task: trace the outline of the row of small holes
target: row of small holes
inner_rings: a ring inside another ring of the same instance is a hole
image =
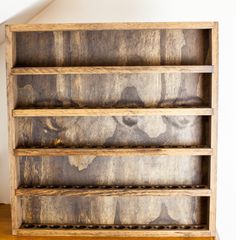
[[[169,185],[165,186],[161,185],[151,186],[102,186],[88,185],[90,186],[83,185],[71,186],[63,185],[59,186],[55,185],[46,186],[42,185],[32,186],[28,185],[24,185],[20,187],[23,188],[67,188],[84,189],[84,188],[91,189],[203,189],[208,187],[205,185]]]
[[[24,223],[23,228],[31,229],[34,228],[43,229],[47,228],[52,229],[115,229],[120,230],[124,229],[135,230],[145,229],[156,230],[201,230],[206,229],[206,225],[74,225],[76,226],[70,225],[58,225],[32,224],[25,224]]]
[[[104,145],[100,146],[96,145],[88,145],[86,146],[63,146],[63,148],[96,148],[101,149],[106,148],[110,148],[114,149],[119,148],[123,148],[127,149],[132,148],[207,148],[207,146],[205,145],[200,145],[182,146],[174,146],[170,145],[158,146],[154,145],[150,146],[142,146],[144,145],[138,146],[108,146]],[[42,146],[28,146],[28,148],[42,148]],[[58,148],[62,148],[61,144],[55,147]],[[48,147],[44,146],[43,149],[47,149],[51,147]]]

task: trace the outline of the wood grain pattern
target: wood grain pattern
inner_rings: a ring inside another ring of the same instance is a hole
[[[185,116],[156,116],[138,117],[125,116],[121,117],[72,117],[24,118],[17,118],[18,147],[32,147],[36,146],[41,147],[70,147],[93,146],[156,146],[198,146],[202,145],[207,146],[207,141],[208,121],[207,117]]]
[[[8,27],[6,27],[6,60],[7,82],[7,94],[8,116],[8,149],[9,153],[10,173],[11,183],[10,187],[11,193],[11,204],[12,206],[11,213],[13,217],[12,224],[12,233],[15,234],[17,229],[19,228],[22,222],[21,209],[21,204],[19,199],[15,195],[15,189],[20,185],[19,178],[19,165],[17,161],[14,156],[14,149],[17,144],[17,139],[15,135],[15,121],[11,114],[12,110],[16,107],[16,81],[15,77],[11,76],[10,73],[11,69],[15,63],[15,37]]]
[[[174,73],[178,72],[185,73],[212,73],[214,69],[212,65],[182,65],[178,66],[121,66],[123,67],[115,66],[109,66],[79,67],[21,67],[17,68],[17,67],[11,69],[11,75],[43,75],[48,74],[52,75],[61,74],[105,74],[124,73],[122,74],[128,73],[132,74],[137,73],[149,73],[153,72],[160,73],[165,73],[170,72]]]
[[[180,189],[171,190],[163,189],[165,190],[143,189],[104,189],[76,189],[78,190],[72,189],[60,189],[62,188],[55,189],[50,189],[44,188],[40,189],[30,188],[25,189],[21,188],[16,190],[16,195],[19,196],[23,196],[27,197],[28,196],[98,196],[96,197],[105,196],[120,196],[118,197],[126,196],[130,197],[130,196],[134,197],[139,196],[209,196],[211,195],[211,191],[207,189],[191,189],[186,190]]]
[[[169,185],[173,186],[180,185],[208,185],[209,157],[189,156],[161,156],[157,157],[149,156],[131,156],[121,157],[116,156],[110,157],[86,156],[42,157],[20,157],[19,161],[21,170],[20,174],[21,178],[21,184],[31,186],[60,186],[64,185],[66,186],[89,185],[95,186],[118,185],[122,186],[141,185]],[[52,167],[58,170],[51,172]]]
[[[72,235],[77,235],[72,238],[80,240],[82,237],[78,237],[84,234],[88,235],[90,232],[91,236],[89,237],[83,237],[83,239],[88,240],[95,240],[97,237],[97,233],[101,235],[106,235],[106,230],[101,233],[97,230],[92,230],[88,232],[80,231],[79,229],[74,230],[70,231],[70,229],[59,229],[59,231],[56,229],[47,229],[46,234],[45,233],[45,229],[39,230],[41,229],[21,229],[17,230],[17,234],[22,236],[20,237],[11,235],[11,222],[10,205],[0,204],[0,239],[9,240],[14,240],[19,239],[23,240],[27,240],[30,238],[27,236],[34,236],[34,239],[35,240],[43,240],[47,239],[54,240],[70,240]],[[215,240],[215,238],[213,237],[171,237],[165,236],[167,237],[159,237],[158,240]],[[140,231],[134,230],[135,233],[135,237],[132,237],[132,240],[136,240],[140,239],[151,240],[151,238],[143,238],[141,237],[145,232],[147,230],[142,230]],[[117,233],[117,236],[124,236],[124,231],[113,231],[112,234]],[[157,235],[160,230],[156,231],[152,230],[151,234]],[[173,230],[169,230],[169,235],[173,236]],[[56,236],[57,235],[71,235],[66,237]],[[133,230],[127,230],[132,236]],[[109,238],[101,237],[99,238],[102,240],[108,239]],[[188,230],[184,230],[187,231],[186,235],[192,233]],[[116,237],[113,237],[113,240],[117,240],[120,238]],[[199,234],[199,230],[194,232]],[[203,230],[205,234],[208,230]],[[200,236],[202,232],[200,229]],[[36,237],[35,235],[40,235]],[[140,237],[137,237],[138,234]],[[166,230],[165,232],[164,234],[166,234]],[[33,231],[36,230],[36,232]]]
[[[217,23],[119,23],[117,24],[13,25],[8,28],[8,68],[9,86],[10,152],[13,164],[12,177],[13,214],[17,217],[13,221],[13,233],[21,235],[92,235],[132,236],[136,234],[146,236],[215,236],[215,195],[217,95]],[[72,230],[65,231],[18,228],[22,222],[29,223],[64,224],[202,224],[207,227],[203,230],[124,231],[121,235],[118,230],[97,232],[96,230],[76,232]],[[147,186],[159,185],[167,187],[153,191],[152,187],[148,189],[127,189],[132,185]],[[121,185],[125,189],[101,189],[103,185],[113,186]],[[96,188],[76,189],[72,186],[90,184]],[[183,189],[184,185],[190,186],[205,185],[202,189]],[[183,187],[178,189],[166,189],[170,185]],[[19,185],[28,187],[19,189]]]
[[[125,230],[121,231],[111,230],[59,230],[47,230],[33,229],[35,230],[27,229],[17,229],[17,235],[22,236],[50,236],[50,238],[53,236],[74,236],[93,237],[97,238],[98,237],[108,237],[106,236],[113,237],[132,237],[132,240],[135,236],[137,239],[145,235],[145,239],[148,237],[152,237],[161,236],[157,239],[164,240],[183,240],[187,239],[192,240],[212,240],[216,239],[210,235],[210,231],[204,230],[197,231],[187,230],[188,231],[174,230],[169,231],[163,230],[154,231],[156,230],[149,231],[145,230]]]
[[[87,147],[79,148],[22,148],[18,148],[14,150],[15,156],[65,156],[72,155],[84,156],[88,155],[97,156],[130,156],[128,155],[137,156],[176,156],[186,156],[190,155],[195,156],[203,156],[212,154],[212,149],[208,148],[192,148],[194,147],[186,148],[180,148],[182,147],[174,148],[160,148],[152,146],[147,148],[142,147],[128,148],[129,147],[121,148],[111,148],[113,147],[105,148],[85,148]]]
[[[160,29],[210,29],[214,27],[214,22],[157,22],[145,22],[147,23],[139,22],[141,23],[135,22],[130,22],[128,23],[81,23],[59,24],[15,24],[9,25],[10,30],[14,32],[39,31],[64,31],[87,30],[128,30],[126,29],[140,30],[153,29],[151,30]]]
[[[164,116],[171,115],[179,115],[177,116],[184,115],[198,115],[203,116],[212,115],[213,111],[209,108],[166,108],[160,109],[162,108],[111,108],[107,109],[105,108],[95,109],[89,108],[77,109],[72,109],[19,109],[13,110],[13,117],[44,117],[67,116],[65,117],[72,116],[128,116],[147,116],[166,115]]]
[[[122,224],[203,224],[207,222],[207,215],[205,211],[207,207],[208,197],[202,197],[176,196],[175,197],[167,196],[142,196],[129,198],[125,197],[100,196],[88,196],[84,197],[66,196],[59,196],[55,197],[43,196],[40,197],[35,196],[31,197],[22,197],[23,211],[23,221],[26,223],[36,223],[59,224],[67,223],[68,224]],[[63,204],[63,208],[59,206]]]
[[[110,74],[98,75],[94,74],[84,75],[59,75],[64,79],[59,91],[57,86],[59,82],[56,76],[52,75],[17,76],[17,84],[18,88],[17,97],[17,107],[21,108],[30,107],[91,107],[141,107],[161,108],[176,107],[203,107],[210,106],[209,94],[210,84],[210,76],[207,74],[180,74],[176,73],[166,74],[153,73],[137,74],[134,73],[130,74]],[[164,92],[166,97],[161,97]],[[174,84],[177,87],[173,88]]]
[[[218,115],[218,60],[219,56],[218,29],[218,23],[215,23],[213,30],[212,28],[211,43],[212,47],[211,45],[212,50],[211,52],[212,62],[216,68],[216,70],[212,76],[211,97],[211,105],[214,109],[215,113],[215,115],[211,117],[211,146],[214,148],[213,155],[211,158],[211,163],[210,182],[210,186],[213,191],[213,195],[211,199],[210,200],[210,206],[209,215],[210,213],[209,222],[210,230],[212,231],[212,235],[216,235],[216,191],[217,169],[217,127],[218,121],[217,123]]]
[[[180,58],[175,49],[176,47],[181,54],[180,62],[184,65],[197,65],[210,64],[210,62],[206,61],[208,53],[209,39],[209,30],[149,30],[113,30],[112,32],[104,30],[100,31],[64,31],[62,35],[63,47],[63,57],[62,61],[58,61],[61,55],[56,52],[62,49],[57,47],[57,42],[56,37],[53,32],[20,32],[16,33],[16,40],[17,44],[16,51],[16,67],[37,67],[70,66],[147,66],[159,65],[164,61],[166,65],[176,65],[176,63],[173,64],[173,59]],[[172,52],[173,56],[167,59],[164,52],[159,47],[164,45],[164,49]],[[177,41],[182,41],[181,46]],[[27,45],[30,40],[31,44]],[[33,57],[37,54],[37,58]]]

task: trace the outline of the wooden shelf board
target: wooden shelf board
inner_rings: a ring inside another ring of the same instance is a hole
[[[131,22],[127,23],[78,23],[56,24],[19,24],[9,25],[10,31],[15,32],[39,31],[62,31],[91,30],[96,31],[103,30],[147,30],[154,29],[152,30],[159,29],[211,29],[215,26],[215,22],[158,22],[160,23],[151,22],[141,23],[136,22]]]
[[[21,236],[25,235],[26,236],[42,236],[40,235],[47,236],[73,236],[102,237],[108,236],[111,237],[146,237],[174,237],[172,236],[179,237],[210,237],[211,235],[210,231],[208,230],[173,230],[69,230],[45,229],[47,230],[41,229],[18,229],[17,231],[17,235]]]
[[[16,190],[16,195],[19,196],[197,196],[201,197],[206,196],[208,197],[211,196],[211,190],[207,189],[152,189],[145,188],[143,189],[103,189],[97,188],[91,189],[87,188],[85,189],[63,188],[38,188],[40,189],[34,188],[20,188]]]
[[[134,148],[18,148],[14,150],[15,156],[58,156],[77,155],[112,156],[130,156],[128,155],[137,156],[146,156],[144,155],[153,156],[158,156],[165,155],[170,156],[181,155],[188,156],[186,155],[199,156],[212,155],[212,148],[171,148],[143,147]]]
[[[62,109],[55,108],[51,109],[14,109],[12,113],[13,117],[48,117],[53,116],[51,117],[77,116],[142,116],[171,115],[184,115],[209,116],[213,115],[213,110],[210,108],[93,108],[67,109]]]
[[[11,69],[11,75],[27,75],[60,74],[101,74],[122,73],[148,73],[152,72],[163,73],[173,73],[177,72],[186,73],[213,73],[213,65],[180,65],[178,66],[105,66],[83,67],[17,67]]]

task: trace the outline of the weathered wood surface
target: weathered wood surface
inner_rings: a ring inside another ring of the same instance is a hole
[[[185,185],[208,184],[209,159],[207,157],[191,156],[162,156],[158,157],[144,156],[132,157],[134,156],[120,157],[73,156],[63,157],[19,157],[21,182],[23,184],[34,186],[39,185],[49,186],[47,185],[66,185],[70,186],[81,185]],[[52,169],[56,169],[58,171],[52,171]]]
[[[164,61],[166,65],[176,65],[175,58],[179,58],[178,52],[181,52],[180,64],[187,65],[207,64],[206,60],[208,56],[209,40],[209,30],[143,30],[105,31],[81,31],[47,32],[30,32],[16,33],[16,66],[20,67],[47,66],[110,66],[117,65],[123,66],[159,65]],[[172,52],[172,58],[166,58],[165,48]]]
[[[206,210],[207,204],[207,198],[191,197],[153,197],[148,197],[135,197],[131,198],[123,197],[118,198],[116,197],[34,197],[22,198],[23,214],[23,221],[27,223],[61,223],[74,224],[78,223],[99,224],[149,224],[201,224],[206,223],[206,218],[207,214]]]

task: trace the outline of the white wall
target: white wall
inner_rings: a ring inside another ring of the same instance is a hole
[[[219,128],[218,173],[218,198],[217,221],[218,229],[222,240],[232,240],[234,227],[235,223],[233,217],[236,213],[236,189],[235,185],[236,181],[236,162],[234,150],[235,137],[236,133],[236,109],[234,105],[236,89],[236,80],[234,76],[236,47],[236,18],[234,0],[196,0],[194,1],[184,0],[85,0],[56,0],[48,7],[30,22],[35,23],[70,22],[96,22],[159,21],[220,21],[220,81],[219,104]],[[1,74],[0,79],[1,110],[0,127],[1,140],[0,149],[0,202],[9,202],[9,194],[7,150],[7,127],[5,89],[5,78],[3,58],[3,50],[0,46],[0,70]]]

